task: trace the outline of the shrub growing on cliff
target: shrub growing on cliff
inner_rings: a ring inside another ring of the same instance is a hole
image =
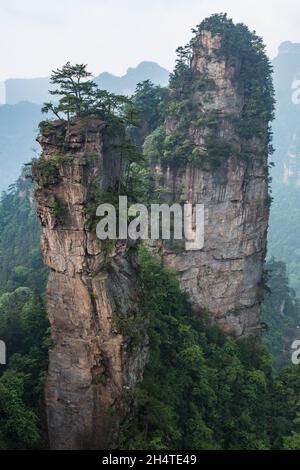
[[[274,92],[272,82],[272,69],[261,38],[251,31],[243,24],[236,24],[224,14],[216,14],[205,20],[193,30],[195,35],[187,46],[177,49],[178,56],[175,69],[170,78],[170,91],[166,99],[165,115],[166,119],[165,124],[166,135],[161,150],[161,160],[163,164],[176,167],[183,167],[188,164],[205,168],[216,166],[224,159],[231,155],[247,161],[253,156],[266,159],[268,154],[272,152],[270,124],[274,116]],[[220,38],[220,47],[211,51],[216,60],[225,61],[227,66],[232,65],[234,73],[233,82],[237,96],[243,104],[240,115],[229,115],[225,109],[223,114],[218,114],[208,106],[204,115],[200,106],[216,99],[213,94],[217,86],[214,80],[206,77],[205,72],[201,73],[197,69],[193,60],[201,52],[207,54],[207,61],[211,60],[208,52],[203,45],[202,40],[204,31]],[[227,124],[233,127],[235,136],[231,137],[224,135],[224,128]],[[154,147],[157,147],[158,135],[154,134],[152,140]],[[254,149],[254,139],[259,139],[259,145]],[[147,152],[154,154],[148,144]]]
[[[155,86],[151,81],[147,80],[138,84],[135,93],[132,97],[132,102],[136,112],[138,127],[130,128],[130,134],[137,145],[142,146],[147,135],[154,131],[157,127],[163,123],[164,117],[164,107],[169,91],[166,87]]]
[[[250,341],[238,341],[225,335],[220,329],[211,325],[205,315],[193,312],[186,295],[181,290],[172,270],[162,268],[160,262],[142,248],[139,253],[140,276],[144,292],[144,299],[140,308],[144,313],[145,325],[149,324],[150,355],[143,379],[136,391],[136,406],[135,415],[123,433],[123,449],[187,449],[200,450],[204,449],[259,450],[290,448],[294,449],[299,447],[299,409],[300,375],[296,366],[284,371],[275,381],[271,376],[271,361],[268,353]]]
[[[92,75],[87,70],[87,65],[81,64],[72,65],[68,62],[61,69],[53,70],[50,80],[52,84],[57,87],[53,90],[49,90],[50,94],[58,97],[59,99],[57,104],[50,102],[44,104],[41,112],[48,113],[52,113],[60,120],[65,119],[68,121],[73,118],[90,115],[97,115],[107,121],[115,117],[122,122],[126,124],[132,124],[135,120],[135,113],[130,99],[122,95],[117,95],[104,90],[98,89],[97,84],[91,79]]]
[[[58,87],[50,91],[51,94],[59,97],[58,105],[51,102],[44,104],[42,111],[46,113],[52,113],[60,120],[67,120],[68,125],[62,127],[65,131],[54,137],[60,141],[62,152],[68,139],[70,128],[70,122],[83,117],[97,116],[104,121],[106,125],[103,131],[106,137],[105,145],[109,144],[110,148],[118,152],[120,156],[120,173],[122,173],[123,167],[127,168],[127,179],[130,172],[131,165],[140,160],[141,154],[131,138],[132,131],[140,123],[139,112],[128,97],[111,93],[105,90],[98,89],[97,84],[90,79],[91,75],[87,70],[86,65],[80,64],[72,65],[68,62],[63,68],[53,71],[50,82]],[[59,166],[65,162],[54,157],[46,161],[43,157],[34,163],[33,171],[38,170],[42,175],[42,179],[46,180],[55,176]],[[152,87],[146,84],[141,86],[139,98],[144,102],[143,96],[147,94],[153,98]],[[46,135],[53,133],[50,121],[43,121],[40,125],[40,131]],[[86,128],[86,122],[82,120],[84,133]]]
[[[41,111],[46,112],[51,111],[60,119],[59,112],[64,113],[69,118],[73,115],[80,116],[88,109],[94,96],[94,91],[97,86],[94,82],[89,79],[92,75],[86,70],[86,65],[82,64],[71,65],[69,61],[61,69],[53,70],[50,80],[53,85],[57,86],[57,88],[48,92],[53,95],[61,97],[57,106],[52,103],[46,103]]]

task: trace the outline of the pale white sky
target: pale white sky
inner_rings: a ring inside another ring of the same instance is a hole
[[[213,13],[226,11],[235,21],[243,21],[265,39],[271,58],[275,55],[279,44],[286,40],[300,42],[300,0],[66,0],[0,0],[0,81],[10,78],[20,78],[48,76],[52,69],[62,65],[68,60],[72,62],[88,63],[90,71],[96,74],[106,71],[120,75],[124,74],[128,67],[133,66],[144,60],[153,60],[170,70],[173,66],[177,46],[186,44],[191,36],[190,30],[205,17]]]

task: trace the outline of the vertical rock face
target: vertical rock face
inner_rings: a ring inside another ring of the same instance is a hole
[[[34,165],[33,176],[39,185],[36,194],[39,217],[44,227],[41,243],[44,259],[50,270],[47,289],[48,309],[54,346],[50,354],[50,363],[45,393],[50,445],[54,449],[109,448],[117,439],[119,424],[126,415],[130,393],[143,370],[146,355],[143,349],[132,351],[117,322],[126,319],[134,305],[138,302],[139,294],[134,257],[123,242],[118,242],[110,254],[97,238],[87,210],[95,201],[95,193],[115,186],[122,172],[120,157],[104,136],[105,123],[95,118],[79,119],[68,128],[65,123],[58,121],[48,124],[43,130],[40,140],[43,150],[42,158]]]
[[[262,277],[266,246],[269,210],[268,205],[268,172],[266,142],[267,125],[262,127],[261,135],[253,136],[244,143],[239,132],[245,100],[244,96],[247,91],[240,76],[241,62],[236,58],[223,57],[221,50],[221,39],[219,35],[214,35],[209,31],[200,31],[194,40],[191,62],[192,83],[188,100],[200,119],[194,124],[192,117],[188,132],[195,150],[202,161],[201,165],[186,164],[180,169],[174,165],[157,164],[156,169],[160,179],[160,185],[169,190],[165,197],[168,202],[178,201],[205,204],[205,245],[201,251],[189,251],[164,243],[161,250],[164,264],[175,268],[182,287],[189,292],[195,309],[208,310],[213,316],[216,322],[227,332],[232,332],[239,337],[258,334],[260,327],[260,310]],[[165,121],[165,136],[177,135],[180,124],[178,118],[171,115]],[[214,145],[214,155],[218,160],[217,165],[213,165],[209,159]],[[202,85],[200,91],[193,85],[196,81]],[[242,153],[247,151],[247,158],[243,158]]]
[[[206,309],[214,318],[224,331],[234,333],[238,336],[245,336],[258,333],[260,326],[261,285],[266,248],[268,209],[266,204],[267,188],[263,168],[253,163],[250,167],[244,164],[237,165],[231,157],[222,167],[210,174],[188,167],[183,176],[179,177],[170,172],[162,176],[165,185],[181,187],[187,202],[205,204],[205,243],[202,251],[178,251],[164,245],[163,250],[163,260],[165,265],[175,268],[182,287],[190,293],[191,300],[195,308],[201,310]]]
[[[205,208],[205,241],[203,250],[186,251],[184,245],[173,241],[153,242],[153,249],[160,253],[164,265],[174,267],[183,289],[189,292],[194,308],[200,311],[207,310],[223,330],[241,337],[260,334],[260,307],[269,211],[268,196],[268,173],[269,123],[272,113],[272,89],[269,66],[261,42],[242,25],[235,26],[224,17],[217,15],[203,24],[210,24],[211,29],[200,28],[194,38],[188,64],[180,62],[171,80],[165,122],[152,133],[153,168],[164,190],[163,197],[166,202],[201,203]],[[101,198],[112,188],[119,188],[124,169],[117,139],[109,136],[105,123],[94,117],[78,119],[69,125],[59,120],[42,126],[41,144],[44,154],[33,166],[33,176],[38,185],[36,192],[39,216],[44,228],[41,242],[44,259],[50,270],[47,290],[48,308],[54,346],[50,354],[50,364],[45,394],[50,444],[55,449],[110,448],[117,444],[120,425],[130,409],[130,393],[143,373],[147,354],[144,326],[135,325],[137,306],[141,299],[134,252],[120,240],[112,245],[98,241],[91,219]]]

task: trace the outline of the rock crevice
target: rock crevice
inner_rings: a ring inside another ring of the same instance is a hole
[[[140,295],[134,255],[123,242],[118,242],[107,257],[96,235],[95,229],[90,228],[90,218],[86,209],[90,205],[97,190],[104,191],[118,184],[120,155],[109,151],[109,142],[105,141],[105,123],[96,118],[80,119],[68,128],[65,122],[50,122],[39,139],[43,149],[41,160],[33,167],[33,176],[38,185],[36,196],[39,217],[44,227],[41,242],[41,247],[45,262],[50,269],[47,290],[48,310],[54,347],[50,352],[50,362],[45,392],[45,397],[50,445],[53,449],[94,449],[113,447],[117,441],[120,424],[127,414],[131,392],[142,374],[146,357],[146,350],[143,345],[133,352],[128,346],[128,338],[124,337],[117,325],[119,318],[125,319],[139,300]]]
[[[184,75],[182,79],[182,89],[171,88],[170,92],[177,104],[182,101],[183,108],[179,116],[170,115],[165,118],[164,132],[167,137],[178,141],[183,124],[182,114],[186,113],[185,118],[190,123],[185,133],[198,157],[198,161],[190,162],[185,154],[185,164],[179,166],[171,160],[167,165],[163,158],[160,162],[155,162],[153,168],[159,181],[159,185],[164,188],[164,201],[170,203],[177,201],[204,204],[205,212],[205,242],[203,250],[192,252],[173,248],[171,243],[159,243],[159,251],[165,265],[175,269],[182,288],[187,291],[196,310],[207,310],[222,329],[239,337],[259,334],[263,271],[266,250],[269,213],[268,194],[268,122],[262,123],[260,131],[243,139],[240,127],[245,125],[244,111],[246,104],[246,86],[241,77],[241,59],[237,57],[226,57],[222,51],[222,37],[202,29],[196,36],[193,42],[189,73],[192,77],[189,87],[184,88]],[[195,92],[196,84],[200,90]],[[154,243],[154,252],[158,247]]]

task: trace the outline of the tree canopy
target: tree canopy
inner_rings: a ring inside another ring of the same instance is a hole
[[[51,113],[59,119],[65,119],[69,121],[70,119],[88,115],[96,115],[104,119],[108,119],[115,115],[126,124],[135,124],[134,111],[131,100],[127,97],[123,95],[118,95],[104,90],[100,90],[97,85],[92,79],[92,74],[87,71],[87,65],[83,64],[72,65],[68,62],[61,68],[53,71],[50,80],[56,88],[49,90],[50,94],[57,97],[57,102],[46,102],[41,111],[45,113]]]

